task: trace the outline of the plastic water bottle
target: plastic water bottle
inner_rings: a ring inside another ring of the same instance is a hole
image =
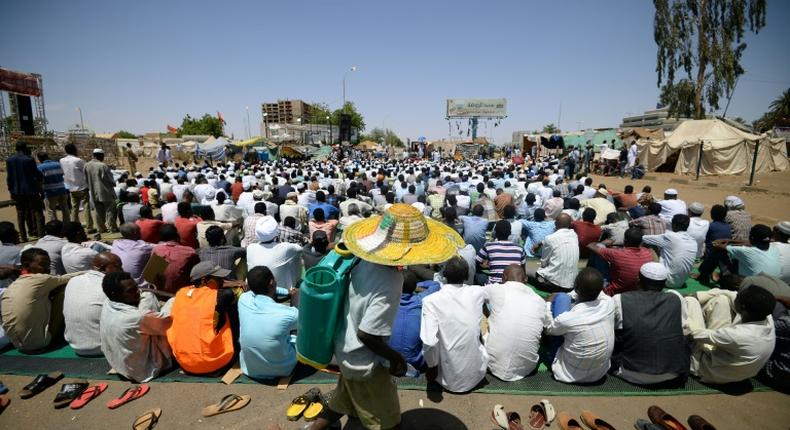
[[[411,364],[407,363],[407,370],[405,376],[412,378],[419,378],[420,376],[420,372],[414,367]]]

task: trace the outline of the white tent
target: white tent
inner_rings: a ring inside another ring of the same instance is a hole
[[[750,173],[755,148],[759,142],[756,166],[756,172],[783,171],[789,168],[784,140],[770,139],[764,135],[755,135],[741,130],[717,119],[707,119],[705,120],[689,120],[681,123],[672,135],[661,141],[649,141],[640,139],[637,143],[639,147],[639,161],[649,170],[653,170],[665,163],[671,157],[677,153],[677,161],[674,173],[681,174],[695,173],[699,159],[700,144],[702,147],[702,160],[699,171],[703,175],[736,175]]]

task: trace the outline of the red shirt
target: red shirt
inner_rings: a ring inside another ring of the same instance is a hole
[[[148,193],[149,189],[148,187],[142,187],[141,189],[140,187],[140,192],[142,200],[143,205],[148,205],[149,203],[149,197]]]
[[[609,263],[609,283],[603,291],[610,296],[637,289],[637,285],[639,278],[639,272],[642,265],[653,261],[653,254],[648,248],[640,247],[627,247],[623,248],[602,248],[597,251],[600,257]]]
[[[243,192],[243,183],[238,182],[234,182],[231,186],[231,197],[234,202],[238,201],[239,197]]]
[[[168,263],[164,273],[165,281],[164,291],[174,293],[180,288],[190,284],[190,271],[200,260],[194,249],[174,242],[166,242],[155,246],[152,252],[157,255],[165,259]]]
[[[141,233],[141,239],[146,242],[155,244],[160,241],[159,228],[165,223],[162,221],[157,219],[153,219],[139,218],[136,223],[140,229]]]
[[[614,193],[614,198],[620,202],[621,206],[627,209],[630,209],[636,206],[638,202],[635,194],[631,193],[632,194],[618,193]]]
[[[189,246],[193,248],[199,248],[199,243],[197,239],[197,224],[203,220],[199,217],[193,216],[189,218],[185,218],[178,216],[175,221],[175,226],[178,232],[180,238],[180,242],[182,245]]]
[[[578,237],[580,249],[580,258],[585,258],[589,257],[589,252],[586,248],[588,244],[599,241],[602,232],[602,228],[590,222],[584,221],[572,221],[572,227]]]

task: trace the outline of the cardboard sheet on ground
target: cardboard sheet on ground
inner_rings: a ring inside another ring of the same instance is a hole
[[[152,254],[142,273],[143,279],[150,284],[154,285],[158,288],[161,288],[165,285],[160,285],[164,279],[164,273],[168,264],[165,259],[155,254]]]

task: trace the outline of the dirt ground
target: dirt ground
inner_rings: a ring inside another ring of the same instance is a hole
[[[292,424],[285,419],[285,411],[291,399],[307,390],[308,385],[293,385],[282,391],[263,385],[238,384],[234,385],[199,383],[150,383],[151,391],[142,398],[114,410],[106,409],[105,403],[119,394],[130,384],[111,380],[108,390],[83,409],[76,411],[69,409],[55,410],[51,405],[58,388],[52,387],[32,399],[21,400],[16,393],[33,378],[3,375],[2,380],[10,389],[11,404],[0,417],[0,429],[87,429],[128,428],[137,416],[152,408],[161,407],[163,412],[157,429],[203,428],[208,429],[264,429],[277,422],[283,430],[300,429],[305,426],[304,420]],[[549,397],[557,411],[566,411],[577,417],[585,409],[593,411],[619,429],[630,429],[637,418],[646,418],[646,408],[656,404],[685,423],[689,415],[696,414],[706,418],[720,430],[737,429],[787,430],[790,423],[790,397],[776,392],[763,392],[737,396],[719,395],[608,397]],[[430,399],[423,391],[399,391],[404,429],[449,430],[484,430],[497,428],[490,422],[489,413],[494,404],[503,404],[507,411],[518,411],[523,417],[528,415],[530,406],[538,402],[541,397],[529,396],[481,394],[461,395],[444,394],[440,399]],[[202,408],[230,393],[252,396],[251,403],[242,410],[209,418],[199,415]],[[357,422],[346,423],[345,429],[362,429]],[[333,386],[319,386],[323,391],[330,390]],[[549,428],[559,428],[556,423]]]
[[[779,221],[790,220],[790,171],[758,174],[752,187],[747,186],[749,176],[701,176],[698,182],[693,176],[681,176],[670,173],[649,173],[644,179],[635,181],[613,177],[593,176],[594,184],[604,183],[610,190],[622,190],[625,185],[632,184],[638,193],[644,185],[651,185],[654,196],[661,196],[666,188],[676,188],[679,193],[679,198],[689,203],[696,201],[705,204],[705,213],[702,218],[709,218],[710,207],[715,204],[722,204],[725,197],[729,195],[737,195],[745,201],[747,211],[751,213],[754,223],[764,223],[772,227]],[[0,220],[16,221],[16,215],[13,207],[0,208]],[[137,165],[139,171],[146,171],[156,163],[154,159],[142,158]],[[10,199],[7,187],[1,187],[0,192],[0,201]],[[3,170],[0,174],[0,184],[5,184],[5,173]]]

